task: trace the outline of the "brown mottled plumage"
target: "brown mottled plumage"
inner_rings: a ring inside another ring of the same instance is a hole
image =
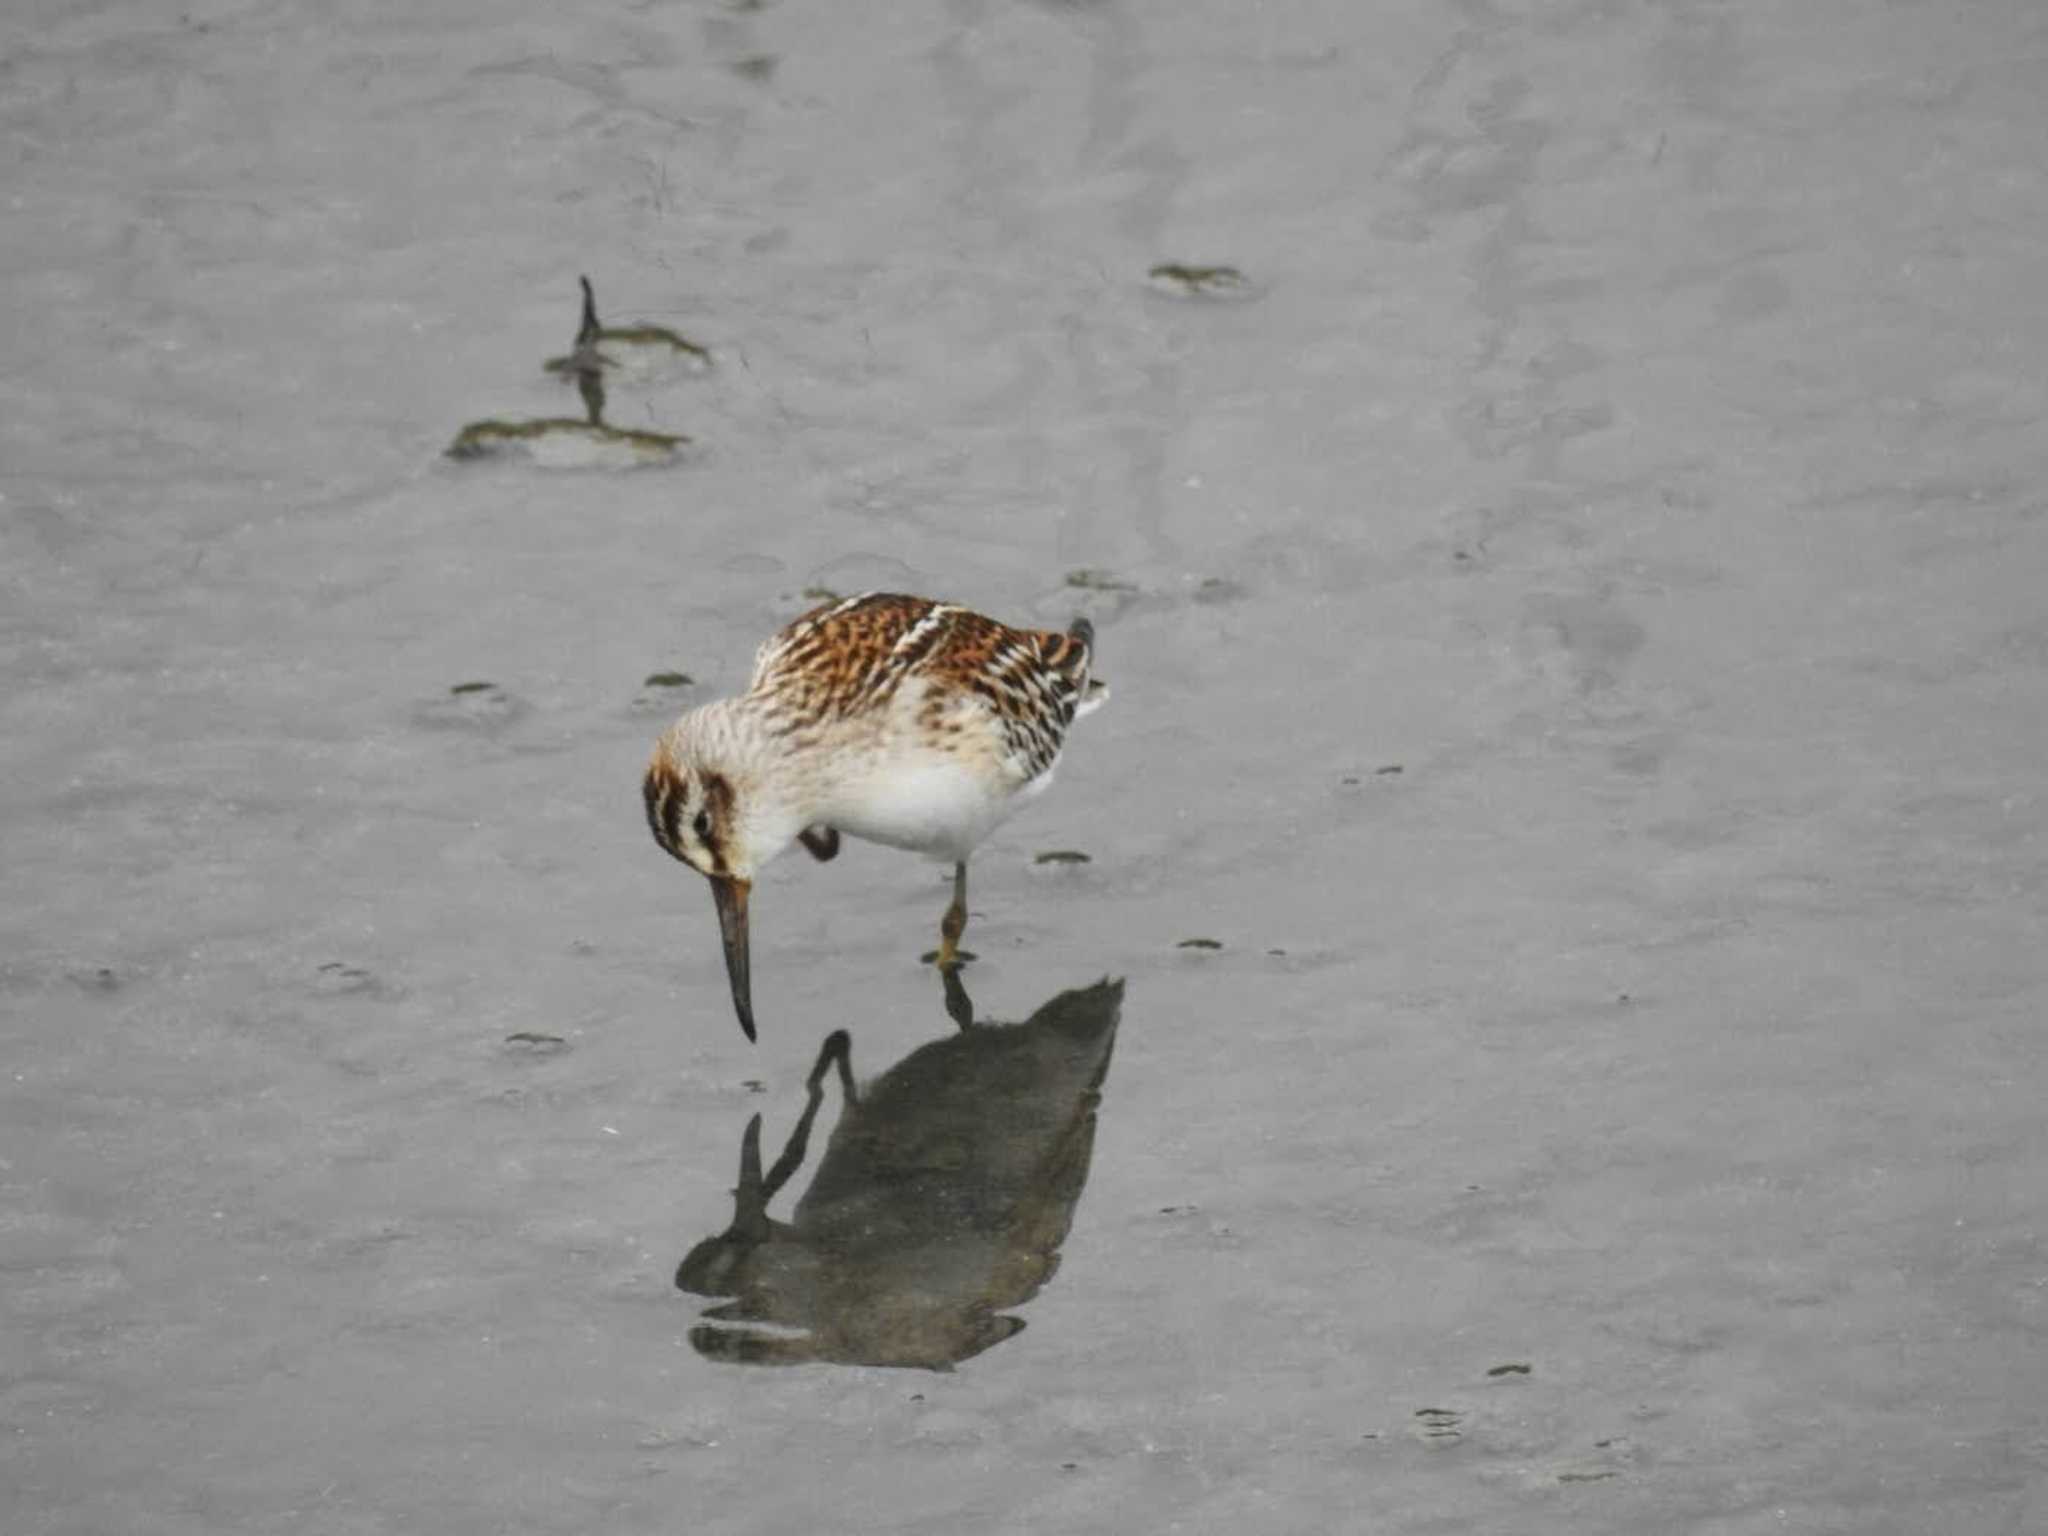
[[[721,914],[736,1006],[751,1038],[746,969],[746,898],[756,870],[799,837],[820,860],[837,853],[839,833],[940,856],[955,863],[955,897],[942,925],[941,966],[958,964],[957,940],[965,922],[965,861],[974,847],[1024,798],[1048,785],[1072,720],[1101,702],[1106,691],[1090,680],[1094,629],[1082,618],[1064,633],[1015,629],[956,605],[896,594],[869,594],[820,606],[794,621],[761,648],[747,692],[691,711],[662,735],[647,771],[644,792],[649,826],[659,846],[711,878]]]

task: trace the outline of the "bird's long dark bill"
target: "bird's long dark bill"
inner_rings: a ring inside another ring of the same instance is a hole
[[[711,883],[718,914],[733,999],[740,1025],[749,1041],[756,1040],[756,1030],[751,1007],[748,926],[747,918],[750,883],[733,877],[712,877]]]

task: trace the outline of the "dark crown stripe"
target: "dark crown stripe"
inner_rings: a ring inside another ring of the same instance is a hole
[[[682,859],[679,831],[679,813],[684,799],[683,784],[673,772],[658,766],[649,770],[643,783],[643,796],[650,830],[657,844],[674,857]]]
[[[666,845],[677,857],[681,858],[680,818],[685,797],[680,783],[671,779],[662,804],[663,823],[666,836]]]
[[[672,852],[659,809],[662,795],[661,778],[651,769],[643,780],[643,799],[650,832],[657,844]]]

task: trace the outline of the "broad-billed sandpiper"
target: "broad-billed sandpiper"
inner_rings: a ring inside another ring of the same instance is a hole
[[[934,960],[949,972],[964,958],[957,945],[966,923],[966,862],[971,852],[1014,808],[1049,785],[1070,723],[1105,700],[1106,689],[1090,680],[1094,627],[1078,617],[1065,633],[1011,628],[958,605],[905,595],[867,594],[824,605],[795,620],[761,647],[748,690],[683,715],[657,742],[644,782],[646,815],[657,844],[711,880],[739,1024],[754,1039],[749,979],[748,898],[757,870],[798,839],[820,861],[836,856],[840,833],[952,861],[955,881]]]

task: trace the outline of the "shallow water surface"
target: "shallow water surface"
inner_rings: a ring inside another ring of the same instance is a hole
[[[0,1527],[57,1533],[1156,1530],[2012,1531],[2048,1528],[2042,1237],[2048,689],[2048,389],[2048,116],[2041,7],[1615,0],[1588,4],[954,0],[563,5],[24,0],[0,13],[0,1062]],[[968,987],[982,1026],[922,966],[947,873],[869,845],[772,866],[753,895],[755,1048],[734,1027],[710,904],[645,835],[638,778],[664,720],[742,683],[758,642],[825,593],[924,591],[1023,624],[1093,620],[1112,702],[1075,728],[1057,783],[975,853]],[[610,330],[687,337],[712,364],[603,371],[605,424],[691,440],[665,463],[444,458],[465,422],[590,419],[563,355],[584,273]],[[1044,1058],[1002,1054],[1102,976],[1126,981],[1121,1021]],[[780,1171],[827,1040],[848,1034],[856,1102],[828,1058],[802,1169]]]

